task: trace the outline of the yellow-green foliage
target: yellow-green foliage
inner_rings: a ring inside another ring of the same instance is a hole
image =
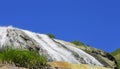
[[[12,64],[13,63],[17,66],[22,67],[26,67],[32,69],[30,68],[34,69],[32,68],[36,69],[40,68],[46,65],[46,61],[47,62],[45,57],[39,55],[37,52],[33,51],[24,50],[12,49],[7,49],[1,52],[0,53],[0,57],[1,63],[4,63],[2,64],[7,63]]]
[[[120,48],[115,51],[111,53],[113,55],[117,61],[117,62],[119,69],[120,69]]]
[[[118,65],[119,69],[120,69],[120,60],[117,61]]]
[[[84,43],[81,42],[77,40],[73,40],[75,41],[70,42],[78,46],[84,46]]]
[[[120,54],[120,48],[110,54],[114,55],[112,56],[115,56],[119,54]]]

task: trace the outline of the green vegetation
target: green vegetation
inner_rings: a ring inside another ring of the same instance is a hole
[[[117,61],[119,69],[120,69],[120,48],[115,51],[111,53],[115,58]]]
[[[117,61],[118,65],[118,68],[120,69],[120,60]]]
[[[75,41],[70,42],[78,46],[84,46],[84,43],[81,42],[77,40],[73,40]]]
[[[115,51],[111,53],[113,56],[120,54],[120,48]]]
[[[56,37],[52,34],[48,33],[47,35],[51,38],[55,38]]]
[[[4,63],[7,64],[5,63],[10,64],[14,64],[19,67],[24,67],[32,69],[36,69],[41,68],[45,66],[46,66],[46,62],[47,62],[45,57],[39,55],[37,52],[33,51],[24,50],[14,49],[7,49],[1,52],[0,53],[0,62],[4,64]]]

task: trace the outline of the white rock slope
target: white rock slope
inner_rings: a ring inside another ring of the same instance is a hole
[[[31,49],[38,50],[40,54],[46,56],[49,62],[50,61],[64,61],[72,63],[76,63],[91,64],[102,66],[104,66],[101,63],[92,56],[88,54],[82,50],[74,47],[70,45],[66,45],[63,41],[49,38],[48,36],[44,34],[40,34],[32,32],[25,30],[20,29],[12,27],[0,27],[0,47],[1,49],[5,47],[7,47],[20,48],[29,49],[29,50]]]

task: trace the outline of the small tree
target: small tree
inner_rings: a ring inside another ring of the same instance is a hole
[[[51,38],[55,38],[56,37],[52,34],[48,33],[47,35]]]

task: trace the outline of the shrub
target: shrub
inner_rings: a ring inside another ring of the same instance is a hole
[[[55,38],[56,37],[52,34],[48,34],[50,33],[46,34],[51,38]]]
[[[76,44],[74,45],[84,46],[84,43],[81,42],[77,40],[75,40],[70,43]]]
[[[7,49],[1,52],[0,53],[0,59],[1,63],[4,63],[2,64],[6,63],[10,64],[14,63],[16,66],[20,67],[24,67],[32,69],[34,68],[35,69],[41,68],[45,66],[46,66],[46,62],[47,62],[45,57],[41,56],[37,53],[33,51],[24,50],[12,49]]]

